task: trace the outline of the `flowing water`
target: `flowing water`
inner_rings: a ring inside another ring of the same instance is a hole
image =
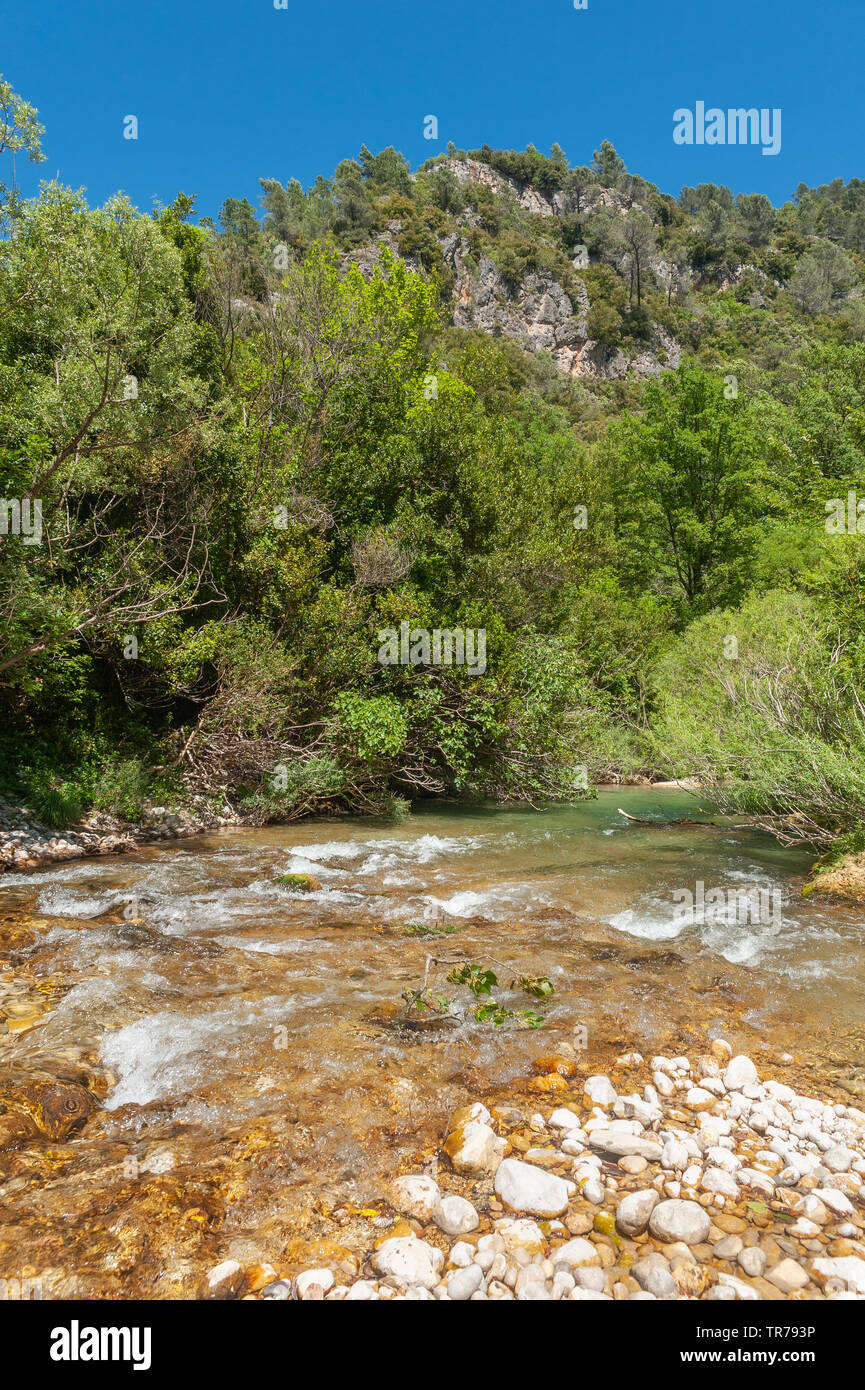
[[[658,819],[708,816],[688,793],[620,788],[581,804],[542,812],[458,807],[419,811],[401,825],[349,820],[227,832],[148,848],[134,855],[71,863],[0,879],[0,1064],[18,1078],[44,1069],[84,1086],[99,1099],[98,1113],[64,1143],[43,1134],[0,1154],[0,1276],[20,1267],[23,1249],[35,1270],[53,1270],[85,1294],[157,1297],[188,1293],[208,1261],[232,1255],[277,1260],[323,1211],[370,1207],[397,1168],[430,1157],[451,1109],[471,1098],[524,1092],[541,1053],[566,1053],[590,1074],[621,1050],[684,1052],[719,1034],[755,1057],[780,1059],[856,1102],[865,1097],[865,919],[861,909],[799,897],[812,857],[746,828],[650,827],[626,821],[617,810]],[[511,1017],[498,1027],[474,1018],[475,999],[446,975],[467,962],[495,971],[503,1006],[546,1016],[536,1030]],[[409,1006],[426,978],[434,996],[454,1002],[445,1015]],[[510,982],[546,975],[555,992],[541,1004]],[[312,874],[321,887],[306,894],[276,881],[283,874]],[[742,911],[743,894],[761,909]]]

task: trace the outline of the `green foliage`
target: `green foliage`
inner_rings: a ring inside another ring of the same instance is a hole
[[[79,821],[82,815],[82,803],[75,787],[65,783],[59,786],[50,786],[37,790],[31,797],[32,808],[38,820],[50,827],[67,827]]]
[[[530,144],[524,153],[496,150],[486,145],[479,150],[470,151],[468,157],[482,162],[518,183],[532,185],[549,195],[561,187],[567,173],[567,161],[562,151],[556,145],[549,156],[545,156]]]
[[[678,773],[685,768],[713,790],[721,805],[784,821],[788,837],[826,841],[859,825],[865,791],[865,721],[856,691],[862,680],[861,664],[837,663],[839,633],[812,597],[774,591],[752,596],[738,610],[714,612],[697,620],[659,663],[655,676],[659,712],[654,733]]]
[[[94,784],[91,795],[91,803],[96,810],[112,813],[124,820],[132,822],[140,819],[143,811],[143,804],[150,780],[149,773],[142,759],[130,758],[105,767]]]
[[[484,995],[490,995],[493,987],[498,983],[495,973],[490,970],[484,970],[477,966],[467,964],[459,969],[455,969],[448,974],[447,978],[449,982],[466,985],[474,996],[478,998]]]
[[[724,380],[688,365],[646,388],[643,417],[625,416],[611,433],[613,479],[618,495],[629,499],[618,520],[623,569],[645,585],[650,572],[682,616],[731,601],[746,590],[754,556],[772,512],[780,507],[780,479],[761,463],[759,434],[747,401],[741,396],[727,399]]]
[[[335,703],[336,723],[333,730],[333,737],[355,757],[368,764],[395,758],[405,747],[408,736],[408,717],[398,699],[392,696],[381,696],[365,699],[355,692],[342,692]]]
[[[571,167],[563,151],[453,150],[412,174],[397,150],[361,151],[309,186],[263,178],[261,215],[246,198],[225,198],[218,224],[194,225],[191,195],[142,215],[119,195],[92,209],[81,194],[47,183],[37,197],[0,196],[0,497],[41,502],[41,544],[15,532],[0,538],[0,707],[3,784],[59,825],[94,807],[135,820],[149,794],[181,799],[188,779],[261,822],[350,810],[401,818],[418,796],[484,797],[535,804],[587,794],[586,778],[663,769],[702,776],[724,800],[822,839],[865,822],[861,689],[865,642],[865,566],[859,534],[827,536],[825,514],[865,479],[865,182],[802,187],[784,207],[707,182],[671,197],[632,173],[606,140],[589,166]],[[539,273],[560,283],[593,342],[581,380],[516,341],[453,327],[453,295],[485,258],[493,261],[511,292]],[[381,663],[379,632],[406,624],[425,631],[467,629],[485,636],[484,666]],[[0,154],[41,157],[38,114],[0,79]],[[661,326],[685,349],[681,366],[649,382],[614,375],[640,349],[669,366],[657,345]],[[476,159],[500,176],[481,183],[457,177],[456,157]],[[501,1023],[508,1011],[484,995],[484,1019]],[[544,217],[526,210],[527,190],[543,195]],[[720,650],[727,635],[740,642],[736,661]]]
[[[546,1015],[534,1009],[526,1008],[519,1010],[510,1009],[499,1000],[492,997],[493,990],[499,987],[499,981],[495,972],[478,965],[467,963],[452,970],[446,977],[449,983],[466,986],[476,1000],[488,998],[488,1002],[479,1002],[472,1013],[478,1023],[490,1023],[496,1028],[508,1023],[517,1023],[530,1029],[542,1027],[546,1020]],[[541,1000],[551,999],[555,988],[546,976],[533,977],[521,977],[510,982],[509,991],[520,989],[524,993]]]
[[[41,148],[41,138],[44,134],[44,128],[39,121],[37,110],[14,91],[10,83],[0,73],[0,158],[7,152],[13,156],[13,170],[15,155],[25,151],[29,161],[33,163],[44,161],[45,157]],[[6,184],[0,180],[0,208],[6,200]],[[14,211],[18,201],[14,189],[9,201]]]

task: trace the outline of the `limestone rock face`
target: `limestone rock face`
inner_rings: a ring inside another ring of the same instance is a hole
[[[452,235],[443,246],[444,261],[455,271],[457,283],[453,321],[457,327],[479,329],[492,335],[513,338],[527,351],[547,351],[561,371],[575,377],[598,379],[643,378],[660,375],[664,368],[676,368],[681,360],[681,350],[670,334],[662,327],[656,327],[651,339],[630,357],[619,349],[611,349],[589,337],[588,320],[590,305],[588,290],[579,275],[575,275],[576,301],[572,300],[549,271],[529,271],[518,286],[508,286],[492,259],[483,256],[475,272],[464,265],[470,249],[466,240]]]
[[[648,341],[624,351],[592,339],[589,334],[590,293],[579,271],[587,267],[587,259],[575,256],[568,292],[550,270],[529,269],[518,285],[507,282],[489,255],[473,256],[469,235],[481,223],[477,212],[463,212],[458,228],[436,236],[443,261],[454,277],[452,324],[515,340],[527,352],[547,352],[560,372],[580,378],[602,380],[651,378],[680,365],[682,354],[679,344],[665,328],[656,324]],[[507,177],[481,161],[456,157],[441,161],[437,167],[449,169],[459,182],[491,189],[496,195],[507,194],[525,211],[539,218],[549,218],[569,212],[568,195],[560,190],[548,194]],[[366,277],[371,276],[385,249],[398,257],[403,223],[394,218],[365,245],[350,253],[346,260],[357,263]],[[603,208],[622,215],[631,208],[646,211],[617,189],[589,188],[581,204],[584,213]],[[650,270],[662,287],[673,273],[673,266],[656,256]],[[413,272],[423,270],[415,255],[405,255],[405,262]]]

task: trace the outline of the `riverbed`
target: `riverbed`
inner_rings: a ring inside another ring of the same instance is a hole
[[[573,1056],[588,1075],[628,1048],[677,1054],[723,1036],[738,1051],[787,1067],[791,1078],[860,1105],[865,1097],[865,918],[860,908],[799,897],[815,854],[785,848],[751,828],[642,825],[622,817],[712,819],[711,809],[689,793],[632,788],[601,791],[595,800],[539,812],[454,806],[420,811],[398,825],[352,819],[219,833],[3,878],[0,889],[0,1064],[18,1077],[46,1068],[93,1094],[99,1110],[62,1142],[40,1133],[0,1154],[0,1276],[20,1271],[22,1248],[61,1285],[84,1296],[188,1296],[206,1263],[227,1255],[277,1259],[334,1208],[372,1210],[393,1173],[430,1156],[449,1113],[471,1096],[511,1096],[531,1086],[534,1061],[551,1052]],[[493,971],[504,1023],[478,1022],[472,995],[446,977],[467,963]],[[772,909],[744,922],[737,906],[744,891]],[[519,979],[549,979],[554,993],[542,999],[526,996]],[[440,1009],[408,1006],[426,978]],[[310,874],[320,886],[304,894],[277,880]]]

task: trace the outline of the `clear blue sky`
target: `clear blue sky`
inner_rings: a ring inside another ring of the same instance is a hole
[[[586,163],[602,139],[609,138],[631,168],[671,192],[700,181],[726,182],[736,191],[764,191],[777,203],[791,196],[797,185],[865,175],[865,131],[862,65],[865,48],[864,0],[740,0],[685,4],[678,0],[589,0],[585,12],[565,0],[290,0],[285,11],[263,0],[0,0],[0,71],[42,113],[46,165],[19,168],[19,182],[30,192],[45,175],[85,188],[94,203],[123,188],[141,208],[170,201],[179,189],[198,195],[197,212],[214,216],[225,196],[248,197],[257,205],[259,176],[299,179],[305,186],[366,144],[374,151],[392,143],[416,165],[447,145],[548,148],[557,140],[573,162]],[[673,111],[700,101],[709,106],[783,109],[783,145],[777,157],[764,157],[758,147],[678,147],[672,141]],[[132,113],[139,119],[139,140],[122,139],[122,119]],[[423,140],[423,117],[438,116],[440,142]]]

